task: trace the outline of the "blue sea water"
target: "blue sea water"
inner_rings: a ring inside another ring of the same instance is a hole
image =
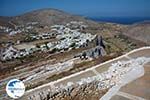
[[[132,24],[141,22],[146,21],[150,21],[150,17],[91,17],[87,18],[98,22],[109,22],[123,24]]]

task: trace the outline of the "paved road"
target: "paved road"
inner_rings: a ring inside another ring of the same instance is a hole
[[[132,58],[135,58],[143,56],[146,57],[150,57],[150,47],[144,47],[132,51],[124,55],[111,60],[105,62],[101,64],[94,66],[93,67],[77,73],[71,75],[58,80],[53,82],[48,83],[31,90],[27,91],[26,92],[22,99],[24,99],[30,95],[30,94],[34,94],[35,92],[44,90],[45,89],[49,88],[53,86],[59,86],[61,84],[65,85],[69,82],[75,82],[80,80],[80,79],[89,77],[94,76],[107,70],[109,70],[108,69],[112,63],[114,63],[118,61],[124,60],[128,60]],[[137,94],[140,93],[139,94],[143,91],[147,91],[143,93],[143,95],[136,95],[136,88],[134,92],[134,88],[130,89],[133,86],[129,84],[128,83],[127,87],[121,88],[121,89],[117,94],[116,96],[111,99],[114,100],[150,100],[150,98],[148,94],[150,94],[150,84],[148,84],[148,82],[150,83],[150,78],[148,76],[147,71],[149,74],[150,70],[150,64],[144,66],[149,66],[147,67],[145,67],[146,73],[143,77],[144,77],[140,82],[139,84],[141,84],[146,87],[142,88],[141,89],[145,89],[140,92],[137,92]],[[133,84],[137,84],[138,82],[134,83],[130,83]],[[132,90],[132,92],[128,92],[131,90]],[[148,70],[146,69],[148,68]],[[145,76],[146,74],[146,78]],[[140,91],[140,88],[139,90]]]

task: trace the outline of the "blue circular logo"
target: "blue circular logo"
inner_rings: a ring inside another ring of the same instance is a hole
[[[23,95],[25,91],[25,87],[23,82],[17,79],[13,79],[11,80],[7,83],[6,90],[7,94],[12,98],[16,99],[22,96],[23,96]]]

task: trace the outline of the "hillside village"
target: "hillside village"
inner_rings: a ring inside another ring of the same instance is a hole
[[[57,52],[61,51],[62,52],[68,50],[75,49],[79,48],[83,46],[87,46],[89,42],[93,41],[96,37],[96,35],[93,35],[90,33],[81,32],[88,26],[83,24],[83,22],[71,21],[72,22],[65,24],[67,25],[55,25],[51,26],[51,29],[49,33],[47,33],[33,34],[29,35],[30,41],[38,40],[42,40],[54,38],[58,40],[57,41],[53,41],[44,43],[42,44],[30,45],[21,49],[20,48],[18,49],[13,45],[11,45],[3,50],[2,52],[1,50],[1,60],[6,61],[4,60],[9,60],[13,59],[20,58],[27,56],[35,52],[40,52],[38,51],[47,52]],[[103,41],[101,37],[99,37],[97,41],[97,45],[102,46],[99,48],[98,46],[97,50],[99,53],[100,55],[101,53],[102,52],[98,50],[102,48],[103,52],[104,50],[104,44],[101,42]],[[26,27],[25,27],[21,30],[29,29],[29,27],[31,28],[34,26],[28,26]],[[13,35],[12,32],[15,32],[11,30],[9,34]],[[32,25],[38,24],[34,22]],[[20,44],[16,44],[18,45],[22,45],[21,42]],[[28,25],[30,25],[29,23]]]

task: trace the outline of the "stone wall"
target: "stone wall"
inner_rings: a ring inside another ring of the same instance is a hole
[[[28,100],[99,100],[99,98],[103,96],[108,90],[109,89],[104,89],[102,90],[98,88],[99,84],[98,80],[93,82],[80,85],[74,85],[62,88],[54,89],[56,90],[48,89],[44,91],[39,92],[41,91],[39,91],[28,97]]]

